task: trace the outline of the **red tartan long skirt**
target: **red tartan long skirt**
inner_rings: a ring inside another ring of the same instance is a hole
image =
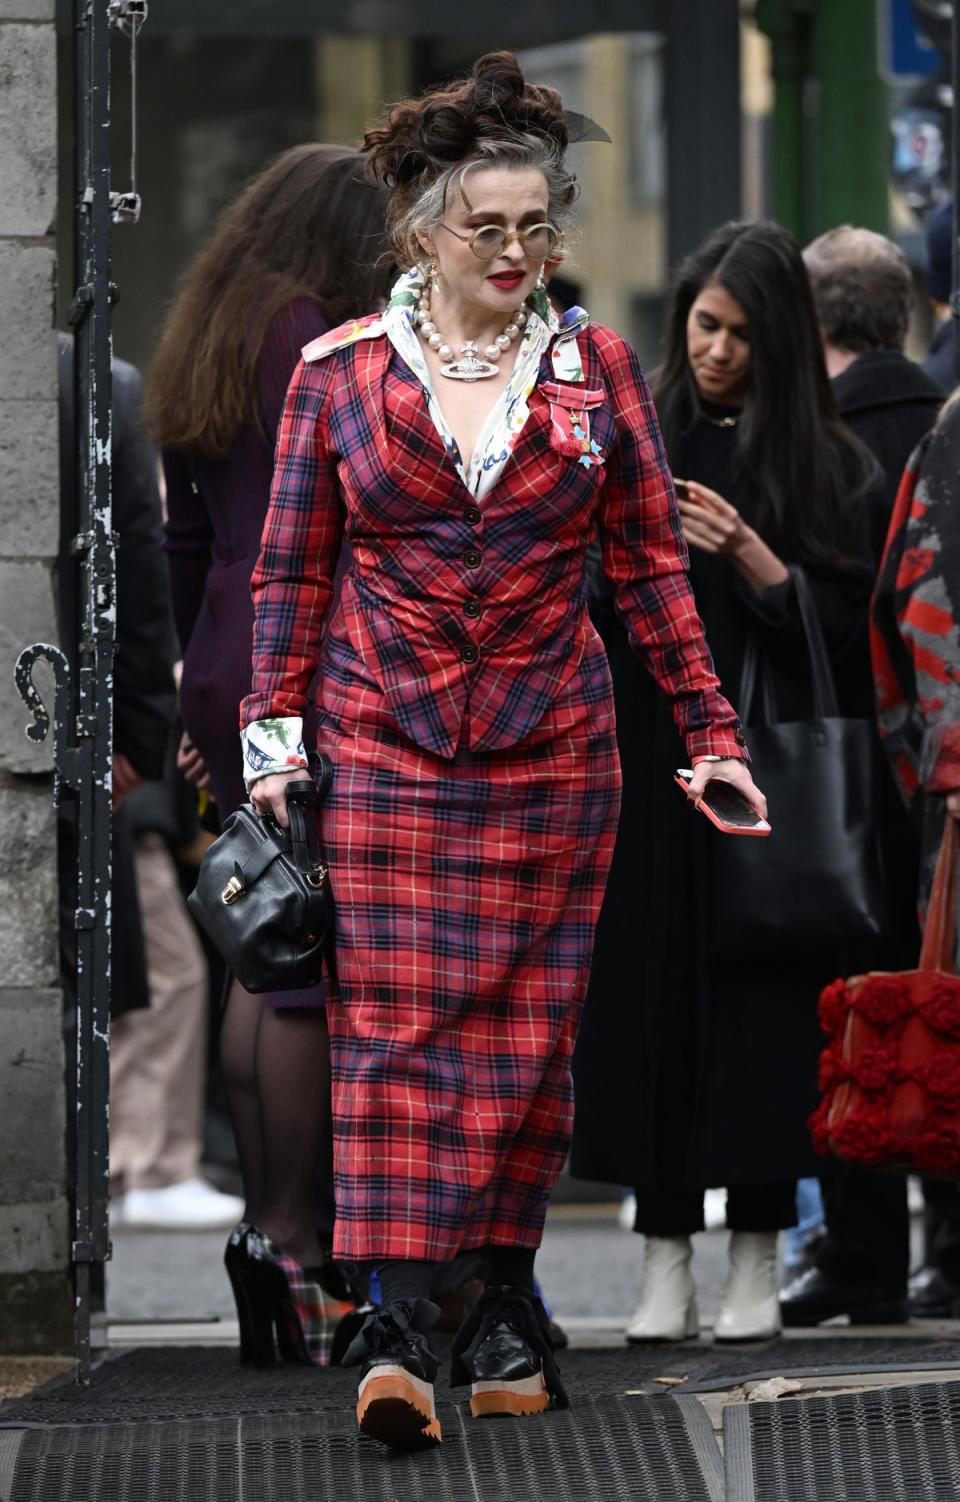
[[[594,934],[616,834],[621,782],[609,672],[603,647],[595,641],[532,735],[502,752],[459,753],[454,763],[423,750],[398,729],[379,688],[342,638],[331,651],[329,638],[320,693],[319,746],[333,759],[334,781],[321,820],[337,913],[336,974],[328,999],[332,1060],[336,1221],[334,1256],[355,1260],[449,1260],[459,1251],[491,1244],[535,1248],[540,1242],[548,1198],[565,1161],[572,1127],[571,1058],[588,977]]]

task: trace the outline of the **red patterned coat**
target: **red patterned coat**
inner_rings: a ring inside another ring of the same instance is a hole
[[[256,616],[253,689],[243,707],[243,723],[297,715],[319,662],[318,742],[335,768],[321,823],[337,911],[336,977],[329,994],[337,1215],[334,1254],[358,1260],[451,1258],[460,1248],[538,1245],[549,1193],[564,1163],[572,1126],[571,1058],[617,823],[621,783],[606,655],[585,608],[585,549],[599,527],[605,562],[633,640],[671,701],[690,754],[744,755],[742,731],[718,687],[686,577],[687,556],[652,406],[636,357],[613,332],[595,327],[578,336],[586,381],[577,387],[555,383],[548,353],[529,399],[529,414],[498,479],[480,500],[465,488],[429,415],[419,381],[384,337],[364,337],[297,369],[281,423],[272,500],[253,583]],[[344,525],[354,558],[322,641],[336,552]]]
[[[687,579],[687,553],[651,398],[635,354],[617,334],[596,325],[580,335],[588,392],[604,394],[590,416],[602,463],[583,463],[558,449],[543,388],[552,373],[546,359],[516,449],[487,500],[476,506],[454,470],[423,403],[420,386],[385,337],[351,344],[295,371],[280,428],[271,506],[252,587],[257,610],[253,691],[243,704],[243,722],[299,714],[320,649],[320,629],[331,597],[333,568],[344,521],[354,555],[340,603],[344,630],[383,690],[399,726],[418,744],[447,758],[454,754],[469,701],[469,746],[490,751],[522,741],[575,670],[594,632],[585,609],[584,553],[596,525],[601,530],[604,563],[633,642],[670,700],[689,754],[744,755],[737,716],[720,695]]]
[[[960,532],[957,513],[960,502],[960,405],[951,405],[910,458],[898,492],[872,606],[871,645],[880,732],[904,800],[922,824],[921,914],[925,909],[943,829],[946,793],[960,788],[960,557],[954,557]]]

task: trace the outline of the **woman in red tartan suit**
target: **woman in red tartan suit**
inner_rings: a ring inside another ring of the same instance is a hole
[[[533,1413],[564,1400],[532,1274],[549,1194],[567,1155],[572,1112],[570,1061],[619,811],[620,779],[609,668],[585,609],[584,551],[596,529],[629,635],[672,703],[701,790],[710,775],[727,778],[763,807],[744,763],[743,732],[719,690],[686,577],[687,556],[649,394],[633,351],[577,308],[557,322],[540,277],[576,188],[562,158],[568,130],[559,95],[527,84],[509,53],[480,60],[470,80],[397,108],[364,142],[374,172],[394,188],[388,218],[399,259],[407,266],[387,310],[307,345],[281,420],[271,504],[253,584],[256,617],[253,688],[243,707],[246,777],[257,809],[282,816],[286,772],[303,764],[299,725],[306,690],[319,660],[318,743],[335,767],[321,825],[337,909],[336,978],[330,994],[337,1213],[335,1255],[378,1267],[384,1302],[345,1355],[361,1366],[360,1428],[392,1444],[430,1443],[440,1438],[431,1389],[437,1363],[423,1334],[437,1312],[427,1301],[432,1263],[483,1248],[490,1284],[454,1341],[453,1382],[471,1384],[473,1413]],[[322,634],[342,529],[354,551],[339,603]]]

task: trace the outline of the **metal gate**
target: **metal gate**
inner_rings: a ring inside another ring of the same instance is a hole
[[[34,718],[26,733],[35,743],[46,739],[51,719],[32,681],[33,667],[40,658],[51,664],[55,679],[53,722],[56,800],[73,801],[78,839],[76,929],[77,992],[74,1066],[76,1083],[75,1222],[72,1253],[75,1275],[75,1340],[78,1383],[89,1381],[91,1273],[110,1256],[107,1215],[111,902],[111,843],[113,660],[116,636],[115,550],[111,497],[112,359],[111,310],[115,292],[111,277],[111,225],[139,219],[134,129],[130,189],[118,194],[110,186],[110,36],[118,29],[130,40],[130,71],[135,120],[136,41],[147,12],[146,0],[74,0],[73,21],[75,170],[74,175],[74,294],[69,314],[74,333],[75,466],[79,524],[70,549],[77,576],[74,662],[57,646],[41,642],[22,650],[16,665],[17,688]]]

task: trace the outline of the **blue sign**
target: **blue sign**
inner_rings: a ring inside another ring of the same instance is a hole
[[[878,0],[878,29],[881,55],[880,66],[882,74],[893,79],[919,78],[935,73],[942,63],[941,55],[919,31],[912,6],[908,0]]]

